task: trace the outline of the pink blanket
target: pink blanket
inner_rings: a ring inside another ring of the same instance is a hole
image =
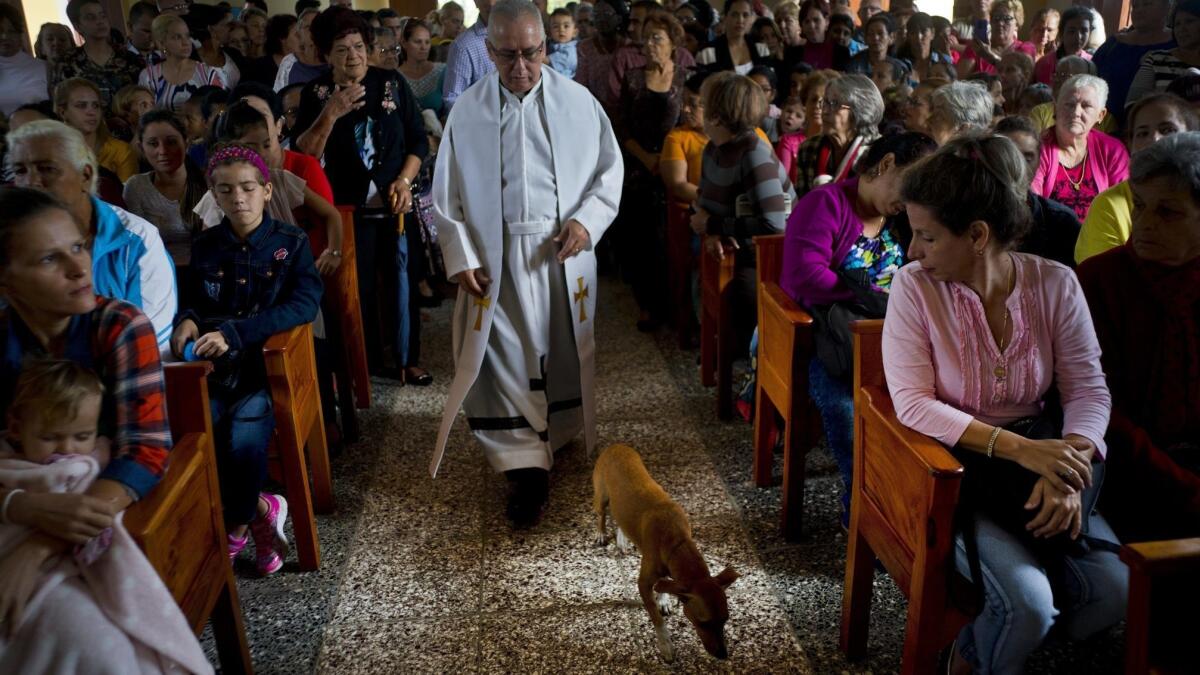
[[[213,669],[172,596],[121,523],[122,513],[113,524],[111,546],[91,564],[84,566],[71,555],[63,555],[47,566],[48,572],[33,595],[11,642],[0,637],[0,673],[213,673]],[[99,465],[94,458],[77,454],[46,466],[10,456],[0,456],[0,485],[35,492],[83,492],[99,474]],[[0,558],[6,555],[32,533],[28,527],[0,524]]]

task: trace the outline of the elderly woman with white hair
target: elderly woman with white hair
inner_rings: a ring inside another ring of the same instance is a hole
[[[798,150],[796,160],[796,192],[799,197],[815,187],[853,177],[853,168],[859,156],[865,155],[870,144],[879,137],[878,126],[884,114],[884,103],[877,87],[868,77],[860,74],[852,74],[830,81],[819,105],[821,116],[821,133],[805,141]]]
[[[1038,169],[1033,180],[1032,189],[1035,193],[1057,201],[1073,209],[1081,221],[1085,220],[1092,201],[1100,193],[1129,177],[1129,154],[1121,141],[1096,129],[1096,125],[1106,114],[1105,104],[1108,94],[1108,84],[1103,80],[1093,75],[1075,75],[1064,83],[1055,102],[1055,124],[1045,132]]]
[[[930,95],[929,102],[930,109],[927,125],[929,134],[941,147],[952,138],[963,133],[982,131],[991,125],[994,111],[994,101],[987,89],[981,82],[954,82],[939,88]]]
[[[5,165],[17,186],[33,188],[55,196],[71,214],[91,245],[94,292],[100,295],[126,301],[140,308],[153,324],[160,350],[166,353],[177,306],[177,291],[173,268],[157,228],[140,217],[102,201],[94,195],[99,170],[96,158],[80,132],[58,121],[39,119],[7,134],[8,152]]]

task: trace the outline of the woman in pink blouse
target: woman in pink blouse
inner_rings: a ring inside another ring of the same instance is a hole
[[[1029,228],[1023,158],[1016,146],[1005,137],[968,136],[954,140],[906,174],[902,190],[913,233],[908,264],[894,276],[883,334],[883,354],[888,384],[900,422],[961,452],[983,454],[1001,470],[1011,461],[1038,476],[1027,504],[1027,533],[1039,539],[1066,533],[1074,540],[1086,526],[1089,536],[1115,543],[1116,537],[1101,516],[1082,512],[1081,491],[1090,484],[1092,455],[1103,457],[1111,400],[1100,365],[1100,351],[1084,297],[1073,272],[1060,264],[1011,250]],[[977,511],[973,516],[986,608],[959,636],[952,654],[952,672],[1021,673],[1026,659],[1058,622],[1070,637],[1080,639],[1116,623],[1124,616],[1128,572],[1115,553],[1093,549],[1080,557],[1064,557],[1060,574],[1051,574],[1018,535]],[[1042,415],[1045,397],[1053,384],[1061,396],[1062,438],[1034,441],[1004,428]],[[964,536],[957,536],[956,563],[962,573],[969,574]]]
[[[1049,198],[1073,209],[1080,221],[1084,221],[1095,197],[1110,187],[1127,179],[1129,172],[1129,154],[1121,141],[1096,129],[1096,125],[1106,114],[1105,105],[1108,95],[1108,84],[1094,75],[1074,75],[1064,83],[1055,100],[1055,124],[1045,132],[1038,168],[1034,176],[1031,188],[1034,193]]]

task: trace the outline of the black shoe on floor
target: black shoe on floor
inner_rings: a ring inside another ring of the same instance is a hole
[[[537,525],[541,520],[548,499],[549,471],[538,468],[526,468],[507,471],[505,474],[510,484],[506,515],[516,529],[526,529]]]

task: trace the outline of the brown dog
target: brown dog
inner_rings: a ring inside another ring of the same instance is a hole
[[[674,654],[663,616],[670,613],[670,600],[666,594],[676,595],[683,605],[684,614],[693,625],[706,651],[716,658],[723,659],[728,655],[723,629],[729,617],[725,589],[740,576],[729,566],[714,578],[692,539],[692,532],[686,514],[650,476],[636,450],[624,445],[614,445],[604,450],[597,460],[593,474],[594,497],[593,504],[598,526],[597,544],[607,544],[606,507],[610,508],[617,527],[617,547],[623,552],[628,550],[628,542],[632,541],[642,553],[638,584],[640,596],[654,626],[660,655],[668,662],[673,660]]]

